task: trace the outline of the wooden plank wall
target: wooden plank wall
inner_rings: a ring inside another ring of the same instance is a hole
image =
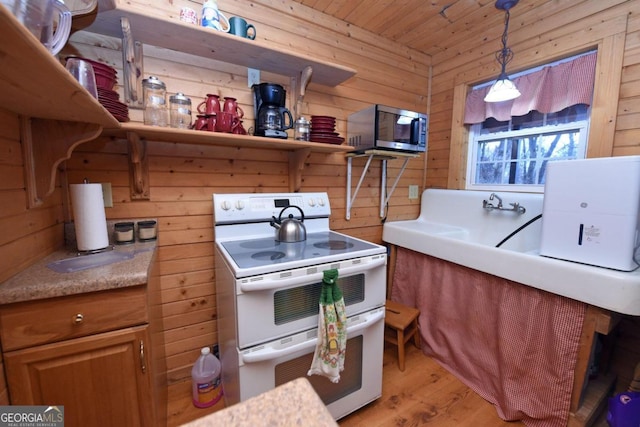
[[[620,96],[617,107],[614,102],[611,114],[602,116],[592,124],[589,154],[601,156],[640,154],[639,133],[636,125],[638,117],[637,97],[640,86],[640,57],[638,53],[639,19],[640,1],[606,0],[597,2],[583,0],[572,2],[537,1],[521,2],[511,11],[508,42],[515,55],[507,70],[512,73],[540,65],[593,48],[601,48],[608,43],[620,44],[620,48],[605,46],[610,51],[615,51],[617,56],[606,58],[605,63],[622,64],[608,73],[600,76],[599,84],[607,87],[604,96],[609,98],[619,90]],[[447,49],[433,55],[433,70],[427,180],[427,187],[450,187],[464,188],[464,183],[452,184],[452,176],[459,176],[463,182],[467,146],[466,133],[459,119],[466,92],[454,94],[454,89],[464,85],[471,85],[495,78],[500,72],[493,53],[501,47],[499,39],[504,28],[502,14],[496,10],[497,17],[487,17],[487,27],[472,29],[478,40],[478,45],[460,44],[458,49]],[[452,37],[463,40],[469,28],[452,29]],[[612,142],[599,135],[606,135],[611,126]],[[598,105],[592,114],[601,114],[602,106]],[[610,88],[611,83],[620,80],[620,84]]]
[[[600,119],[591,122],[592,134],[589,143],[589,155],[605,156],[640,155],[640,49],[640,1],[608,0],[595,1],[585,0],[569,2],[543,1],[520,1],[511,11],[508,41],[515,54],[513,61],[508,65],[508,72],[515,72],[546,63],[594,47],[620,53],[603,59],[607,66],[612,66],[610,71],[599,75],[599,83],[606,87],[602,95],[615,103],[607,114],[602,114],[602,99],[594,110]],[[498,17],[487,17],[485,28],[456,28],[451,30],[452,36],[463,41],[470,31],[477,35],[478,45],[462,44],[456,49],[447,49],[433,55],[433,65],[429,145],[426,175],[426,187],[453,188],[455,183],[463,180],[467,146],[466,133],[458,119],[463,108],[456,100],[464,99],[466,92],[460,93],[462,87],[493,79],[500,73],[493,53],[500,48],[499,38],[503,30],[503,18],[497,10]],[[616,333],[617,338],[612,357],[612,368],[618,375],[618,390],[626,389],[632,377],[635,365],[640,359],[640,318],[624,316]],[[615,105],[617,91],[620,95]]]
[[[43,257],[62,245],[63,229],[63,218],[61,206],[61,193],[58,187],[50,198],[44,201],[43,206],[33,210],[27,209],[27,199],[24,176],[24,164],[20,139],[20,122],[19,117],[0,108],[0,260],[2,268],[0,268],[0,282],[17,273],[30,264]]]
[[[122,141],[101,139],[82,145],[67,163],[59,181],[75,183],[86,177],[95,182],[112,182],[115,206],[106,210],[109,219],[155,217],[159,218],[159,253],[165,336],[170,381],[174,382],[186,377],[199,348],[217,342],[211,196],[214,192],[288,191],[287,154],[269,150],[221,148],[150,142],[151,200],[142,202],[129,199],[126,146]],[[219,5],[228,16],[241,15],[258,28],[258,38],[307,54],[311,54],[357,69],[357,76],[333,89],[310,83],[303,108],[304,113],[337,116],[339,133],[345,135],[347,114],[376,102],[430,112],[429,155],[411,161],[390,203],[389,220],[415,218],[420,205],[407,199],[409,183],[429,187],[446,187],[451,173],[449,162],[451,144],[465,143],[452,140],[454,88],[461,83],[474,83],[498,74],[492,54],[499,47],[500,19],[487,19],[486,28],[463,28],[458,31],[478,33],[478,45],[461,44],[459,49],[448,49],[430,58],[293,3],[269,0],[245,1],[226,0]],[[609,122],[616,125],[612,155],[640,154],[637,98],[640,93],[640,48],[639,1],[606,0],[573,2],[539,1],[521,2],[513,12],[509,40],[516,54],[512,70],[523,69],[570,51],[587,37],[598,38],[611,27],[625,35],[618,112]],[[0,282],[63,244],[62,222],[68,218],[65,196],[60,183],[43,207],[27,211],[22,157],[19,141],[19,117],[0,109]],[[155,74],[167,83],[169,92],[183,91],[196,103],[211,91],[236,96],[249,118],[253,116],[251,95],[246,83],[246,68],[145,45],[145,75]],[[380,241],[381,227],[378,211],[380,167],[376,164],[368,174],[349,221],[344,220],[345,204],[346,161],[342,155],[313,154],[306,162],[301,191],[328,191],[333,209],[331,228],[373,241]],[[62,55],[76,53],[106,62],[117,67],[122,79],[120,41],[78,31]],[[628,332],[621,337],[624,359],[638,361],[637,332]],[[184,3],[198,9],[200,2],[137,0],[143,5],[162,8],[175,14]],[[289,85],[289,77],[262,73],[262,80]],[[638,331],[636,319],[623,319],[624,331]],[[432,99],[428,99],[428,74],[433,60]],[[391,161],[389,176],[394,177],[400,161]],[[132,111],[132,120],[141,121],[141,111]],[[362,166],[355,161],[354,175],[359,176]]]
[[[200,347],[217,343],[216,322],[213,226],[211,195],[216,192],[287,192],[289,187],[288,153],[274,150],[212,147],[150,141],[148,145],[151,193],[151,201],[132,201],[129,196],[129,181],[126,145],[123,140],[102,139],[81,145],[66,164],[68,183],[80,182],[86,177],[93,182],[111,182],[115,206],[106,210],[108,219],[157,217],[159,221],[159,252],[161,293],[163,302],[164,334],[170,383],[187,378]],[[357,69],[357,75],[338,87],[314,85],[313,75],[304,100],[303,115],[328,115],[337,117],[337,131],[346,137],[346,119],[349,113],[377,103],[426,112],[430,58],[351,27],[340,21],[322,16],[303,6],[292,7],[276,2],[260,2],[226,1],[220,6],[227,16],[241,15],[257,27],[258,37],[305,54],[318,56]],[[253,98],[247,83],[247,68],[145,45],[144,74],[157,76],[166,83],[169,93],[184,92],[196,106],[209,93],[236,97],[245,114],[245,127],[253,126]],[[379,211],[380,162],[374,162],[365,179],[353,209],[351,221],[345,220],[347,160],[343,154],[313,154],[306,160],[301,191],[328,191],[332,207],[331,228],[378,243],[382,240]],[[79,54],[109,63],[121,71],[120,41],[80,31],[74,35],[64,54]],[[419,202],[408,200],[408,184],[416,184],[422,187],[424,178],[423,156],[410,161],[391,200],[390,219],[405,219],[417,217]],[[290,77],[261,72],[261,80],[282,84],[289,90]],[[167,14],[176,13],[185,2],[153,2],[154,7],[165,8]],[[389,177],[395,179],[402,160],[389,161]],[[360,176],[365,159],[354,160],[355,183]],[[131,110],[132,120],[142,121],[142,111]]]

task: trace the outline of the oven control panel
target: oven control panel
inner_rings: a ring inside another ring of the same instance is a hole
[[[214,224],[253,222],[269,220],[274,216],[278,218],[283,211],[283,219],[292,214],[297,218],[302,217],[301,210],[305,218],[324,218],[329,217],[331,210],[328,195],[324,192],[316,192],[312,193],[245,193],[213,194]]]

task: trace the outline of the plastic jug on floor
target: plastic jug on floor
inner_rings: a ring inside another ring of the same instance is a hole
[[[203,408],[209,407],[217,403],[222,396],[222,389],[220,376],[221,372],[221,366],[220,362],[210,351],[210,347],[205,347],[201,349],[201,354],[195,363],[192,369],[192,391],[193,403],[196,407]]]

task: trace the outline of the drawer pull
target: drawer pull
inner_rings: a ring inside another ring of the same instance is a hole
[[[84,317],[83,314],[79,313],[75,315],[73,322],[76,324],[80,324],[84,321]]]

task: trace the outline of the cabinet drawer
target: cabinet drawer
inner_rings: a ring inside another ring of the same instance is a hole
[[[9,351],[36,345],[58,341],[117,329],[147,323],[146,291],[144,285],[119,289],[15,304],[0,308],[0,334],[3,351]]]

